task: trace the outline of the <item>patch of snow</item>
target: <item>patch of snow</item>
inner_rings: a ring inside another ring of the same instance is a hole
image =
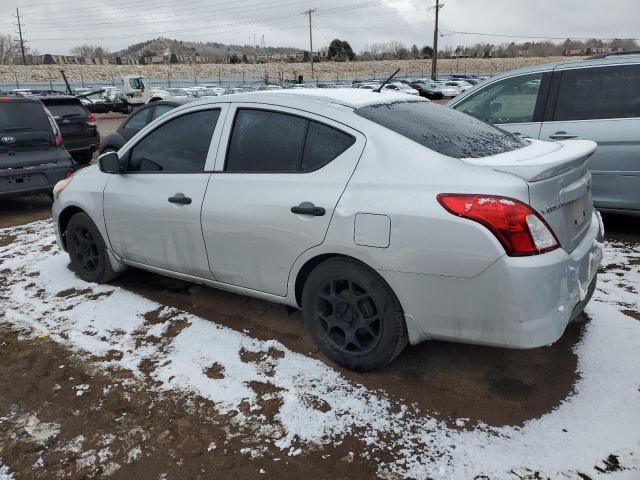
[[[13,474],[10,470],[8,466],[4,465],[0,458],[0,480],[15,480],[15,476]]]
[[[238,95],[276,98],[279,96],[293,96],[306,97],[312,100],[321,100],[341,106],[356,108],[372,105],[411,101],[429,103],[426,99],[413,95],[385,90],[378,93],[368,89],[348,88],[315,88],[289,89],[267,92],[255,92],[236,94]]]
[[[142,451],[140,447],[136,446],[129,451],[127,457],[127,463],[131,463],[133,461],[137,460],[142,455]]]
[[[53,423],[41,422],[35,415],[27,414],[28,415],[23,415],[17,418],[15,422],[17,426],[21,427],[29,437],[30,441],[36,444],[43,446],[50,440],[58,436],[60,432],[60,425]]]
[[[640,394],[640,367],[637,353],[640,349],[640,323],[619,311],[623,308],[639,309],[640,301],[636,288],[640,283],[640,246],[607,243],[603,265],[613,265],[599,276],[599,285],[586,311],[591,320],[585,327],[585,334],[575,346],[579,376],[573,391],[556,409],[521,426],[490,427],[480,424],[468,430],[466,418],[454,419],[458,430],[414,407],[400,404],[378,390],[374,392],[348,381],[338,371],[320,362],[287,349],[277,341],[262,341],[179,310],[162,306],[118,287],[91,285],[78,280],[67,268],[67,255],[53,251],[43,254],[40,247],[54,241],[50,222],[37,222],[27,226],[1,230],[0,233],[17,235],[18,240],[0,249],[0,269],[7,271],[2,311],[6,320],[35,332],[48,331],[54,340],[97,356],[117,348],[124,356],[113,362],[138,374],[142,360],[163,360],[152,374],[165,390],[178,389],[196,393],[214,402],[221,412],[236,412],[237,423],[253,421],[238,410],[243,401],[253,410],[259,401],[248,383],[254,381],[269,384],[283,402],[276,416],[278,426],[264,424],[257,433],[289,455],[303,454],[309,444],[339,443],[346,435],[356,435],[365,445],[359,454],[373,458],[381,451],[388,460],[380,469],[411,478],[458,479],[485,475],[493,479],[513,478],[510,472],[534,471],[544,478],[578,478],[578,471],[597,479],[596,465],[614,452],[637,452],[620,457],[622,466],[640,477]],[[172,322],[184,320],[186,327],[161,350],[154,344],[135,345],[138,336],[161,332],[160,328],[146,323],[144,314],[161,308],[161,325],[166,329]],[[239,351],[262,352],[266,358],[273,347],[285,354],[268,360],[269,371],[259,364],[242,362]],[[225,378],[210,379],[203,372],[215,362],[224,367]],[[85,295],[57,296],[61,291],[72,288],[105,294],[88,299]],[[311,395],[332,407],[327,411],[319,411],[307,400]],[[138,446],[129,452],[129,462],[143,454]],[[264,455],[261,449],[246,449],[243,454],[254,456]],[[39,288],[46,290],[45,299],[34,295]]]

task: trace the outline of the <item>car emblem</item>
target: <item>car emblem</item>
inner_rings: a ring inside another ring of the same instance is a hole
[[[63,123],[67,124],[71,122],[69,121],[71,120],[65,119],[64,118]]]
[[[16,139],[12,136],[5,136],[1,138],[1,141],[4,143],[14,143]]]

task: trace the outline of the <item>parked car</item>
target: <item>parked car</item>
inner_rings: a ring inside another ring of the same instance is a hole
[[[446,86],[457,88],[459,93],[463,93],[472,88],[474,86],[473,85],[465,81],[461,80],[450,80],[445,82]]]
[[[0,97],[0,196],[38,194],[52,194],[54,186],[58,181],[73,173],[76,165],[64,148],[59,128],[51,115],[40,101],[32,97],[22,98],[15,96]]]
[[[415,89],[408,85],[401,82],[391,82],[393,83],[388,83],[384,86],[383,90],[390,90],[412,95],[419,95],[419,91]]]
[[[39,99],[52,114],[62,134],[62,140],[65,148],[73,157],[77,163],[86,164],[90,162],[94,152],[98,150],[100,143],[100,136],[97,127],[95,115],[88,110],[77,97],[57,95],[51,96],[33,97]]]
[[[596,208],[605,211],[640,215],[640,55],[616,55],[603,58],[548,64],[509,72],[492,78],[476,89],[450,103],[450,107],[512,132],[533,138],[547,140],[586,139],[596,141],[600,146],[590,160],[590,167],[593,177],[593,197]]]
[[[437,81],[433,83],[440,89],[441,93],[442,91],[443,98],[452,98],[457,96],[460,94],[460,90],[456,86],[452,86],[448,85],[448,82]]]
[[[420,96],[431,99],[440,99],[444,98],[444,94],[441,88],[433,82],[415,82],[410,85],[418,91]]]
[[[173,99],[184,99],[193,96],[187,89],[183,88],[167,88],[166,90],[170,95],[172,100]]]
[[[119,150],[124,144],[143,128],[157,118],[180,105],[194,100],[194,98],[188,96],[181,99],[157,101],[150,103],[138,108],[126,119],[121,123],[117,130],[106,137],[100,146],[100,154]]]
[[[87,169],[60,184],[52,211],[60,246],[68,252],[76,275],[89,282],[110,282],[128,265],[301,308],[306,326],[322,351],[338,364],[361,371],[380,367],[392,361],[408,344],[433,339],[520,348],[540,347],[556,341],[585,305],[594,290],[601,253],[602,226],[592,206],[587,160],[597,146],[591,141],[552,143],[524,139],[427,100],[391,92],[374,93],[350,88],[258,92],[202,100],[176,108],[148,126],[122,148],[99,157],[99,167]]]

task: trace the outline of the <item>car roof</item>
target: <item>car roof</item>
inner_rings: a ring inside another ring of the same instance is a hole
[[[33,98],[42,101],[43,103],[50,102],[62,101],[75,100],[79,100],[79,98],[75,96],[65,95],[35,95],[30,98]]]
[[[368,106],[409,101],[420,101],[429,102],[427,100],[405,94],[390,91],[376,92],[369,90],[349,88],[340,88],[324,89],[313,88],[309,89],[289,89],[278,91],[261,91],[240,93],[200,100],[195,103],[227,103],[231,102],[238,103],[271,103],[289,107],[312,106],[326,106],[331,104],[355,109]]]

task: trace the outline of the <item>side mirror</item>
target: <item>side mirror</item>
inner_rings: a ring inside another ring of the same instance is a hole
[[[111,174],[120,174],[126,172],[126,163],[118,156],[117,152],[107,152],[98,157],[98,163],[100,171]]]

